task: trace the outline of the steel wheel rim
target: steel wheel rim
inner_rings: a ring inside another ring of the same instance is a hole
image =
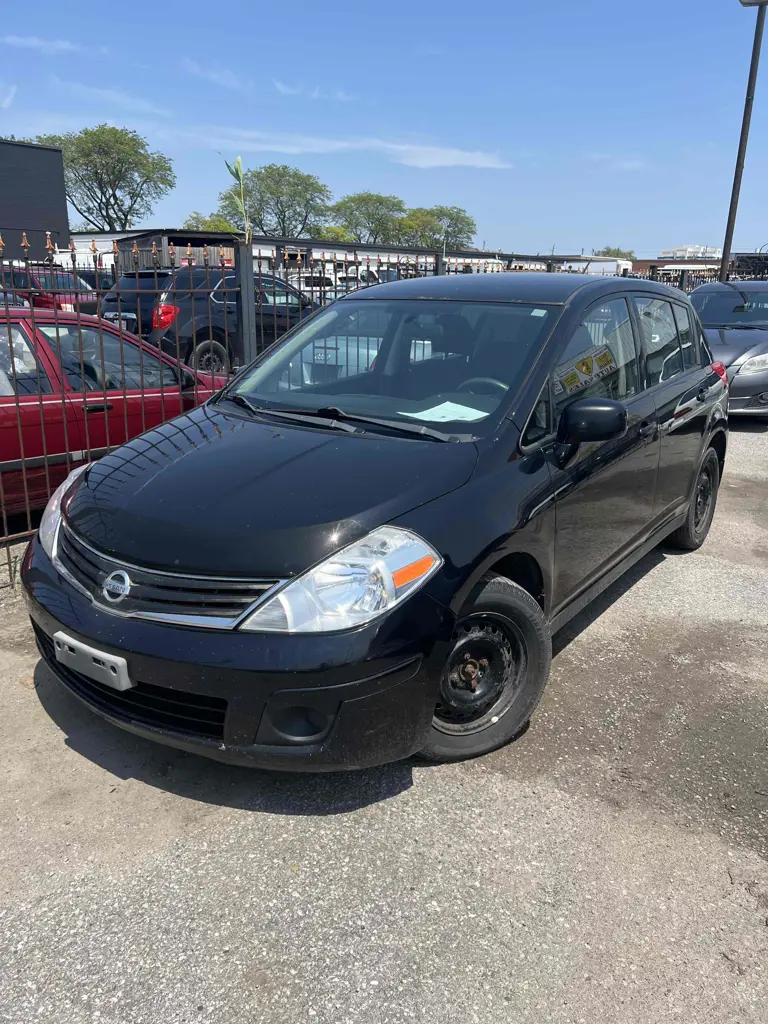
[[[700,473],[697,481],[694,502],[694,531],[699,532],[705,524],[709,515],[713,500],[714,488],[711,468],[705,466]]]
[[[467,735],[480,732],[495,724],[511,707],[524,682],[528,661],[526,644],[522,633],[515,623],[505,617],[480,613],[461,619],[453,633],[454,646],[443,669],[432,723],[438,731],[453,735]]]

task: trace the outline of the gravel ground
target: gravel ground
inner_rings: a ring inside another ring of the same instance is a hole
[[[19,597],[0,589],[0,684],[4,698],[0,798],[0,1021],[54,1024],[258,1024],[380,1024],[418,1020],[427,1024],[479,1022],[763,1023],[768,1017],[768,680],[768,426],[735,426],[711,539],[697,554],[654,552],[557,638],[553,678],[532,727],[516,744],[483,759],[445,768],[400,764],[358,773],[313,777],[277,775],[225,767],[141,741],[95,719],[58,688],[37,660]]]

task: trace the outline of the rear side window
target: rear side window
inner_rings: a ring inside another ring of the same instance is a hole
[[[696,336],[688,311],[682,306],[674,304],[674,312],[682,354],[683,370],[690,370],[700,365],[696,343]]]
[[[649,387],[671,379],[683,372],[683,358],[671,302],[648,297],[638,297],[635,302],[641,327],[641,339],[646,362],[646,369]]]

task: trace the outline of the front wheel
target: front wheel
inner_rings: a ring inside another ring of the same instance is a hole
[[[198,371],[217,374],[228,374],[230,370],[230,360],[226,347],[221,343],[213,339],[199,341],[195,346],[188,359],[189,365]]]
[[[444,667],[430,730],[420,756],[431,761],[443,762],[461,760],[490,752],[514,738],[527,724],[543,693],[549,674],[551,659],[551,639],[548,624],[540,606],[527,591],[504,577],[490,574],[482,578],[470,596],[459,617],[453,636],[453,648]]]
[[[701,547],[709,532],[715,511],[720,479],[720,466],[717,454],[712,448],[708,448],[699,469],[685,522],[668,539],[668,543],[682,550],[695,550]]]

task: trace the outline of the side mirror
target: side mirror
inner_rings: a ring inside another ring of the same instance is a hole
[[[626,406],[619,402],[603,398],[585,398],[574,402],[564,408],[558,425],[557,442],[563,444],[573,444],[611,440],[623,436],[627,429],[628,414]]]

